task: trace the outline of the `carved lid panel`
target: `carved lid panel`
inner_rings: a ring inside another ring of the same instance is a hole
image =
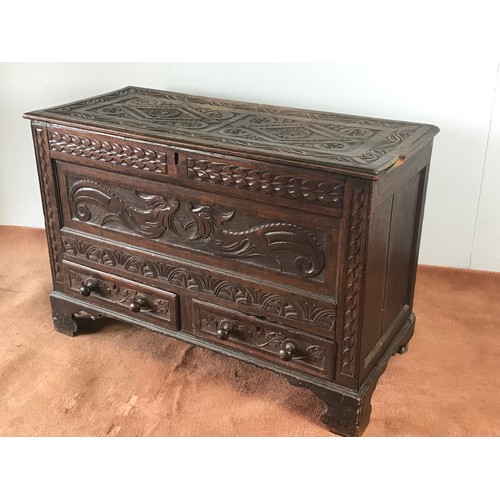
[[[274,160],[293,165],[307,166],[324,171],[332,170],[376,174],[390,167],[402,156],[408,156],[430,140],[440,130],[433,125],[387,120],[226,100],[134,87],[127,87],[117,91],[68,104],[28,113],[24,117],[69,125],[83,126],[95,130],[107,130],[143,138],[155,138],[169,144],[255,159]]]

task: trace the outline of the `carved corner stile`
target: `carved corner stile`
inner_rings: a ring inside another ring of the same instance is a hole
[[[345,259],[346,264],[343,282],[343,295],[341,315],[343,319],[339,339],[339,368],[338,379],[352,385],[356,377],[357,363],[361,322],[361,315],[364,275],[364,259],[369,198],[369,185],[350,183],[350,194],[348,217],[346,228]]]
[[[58,288],[58,284],[63,285],[63,278],[61,265],[62,255],[62,244],[59,232],[61,226],[56,195],[56,187],[53,169],[49,153],[46,125],[41,123],[33,123],[32,130],[35,147],[37,165],[39,173],[39,179],[42,199],[49,253],[51,265],[54,288]]]

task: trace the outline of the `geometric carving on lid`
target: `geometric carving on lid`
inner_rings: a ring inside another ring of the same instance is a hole
[[[145,137],[160,138],[168,143],[199,147],[243,156],[256,158],[270,155],[281,161],[328,166],[346,167],[347,169],[377,172],[392,165],[399,155],[408,153],[423,136],[427,140],[438,132],[437,126],[378,119],[241,102],[133,87],[128,87],[111,93],[48,109],[26,114],[29,119],[46,118],[66,124],[86,125],[98,129],[105,128],[118,131],[125,131]]]

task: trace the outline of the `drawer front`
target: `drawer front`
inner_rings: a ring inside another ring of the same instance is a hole
[[[169,292],[158,291],[153,288],[135,283],[107,274],[78,266],[65,264],[64,271],[66,291],[72,295],[79,296],[89,302],[111,308],[116,311],[168,328],[179,329],[178,314],[179,305],[177,295]]]
[[[332,378],[335,355],[335,344],[271,322],[261,320],[255,317],[205,303],[197,300],[192,300],[193,333],[237,350],[250,353],[260,358],[267,359],[278,365],[288,367],[328,379]]]
[[[64,226],[138,247],[147,249],[248,277],[280,283],[336,298],[337,262],[340,219],[307,213],[228,197],[223,197],[171,184],[158,183],[115,173],[111,174],[76,165],[57,162],[60,185]]]

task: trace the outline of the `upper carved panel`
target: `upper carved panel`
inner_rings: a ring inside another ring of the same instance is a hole
[[[324,234],[295,224],[259,217],[235,210],[226,210],[220,207],[212,207],[172,196],[167,196],[144,192],[128,188],[111,186],[103,181],[67,177],[69,202],[72,218],[90,224],[165,242],[199,252],[236,260],[288,274],[309,278],[318,277],[325,266],[324,245]]]
[[[161,137],[171,142],[183,145],[208,146],[209,150],[228,151],[249,157],[270,156],[300,162],[378,171],[393,164],[399,156],[413,149],[418,141],[424,143],[437,133],[438,129],[430,125],[392,121],[224,100],[132,87],[89,99],[28,114],[30,118],[39,118],[114,130],[126,131],[144,136]]]

